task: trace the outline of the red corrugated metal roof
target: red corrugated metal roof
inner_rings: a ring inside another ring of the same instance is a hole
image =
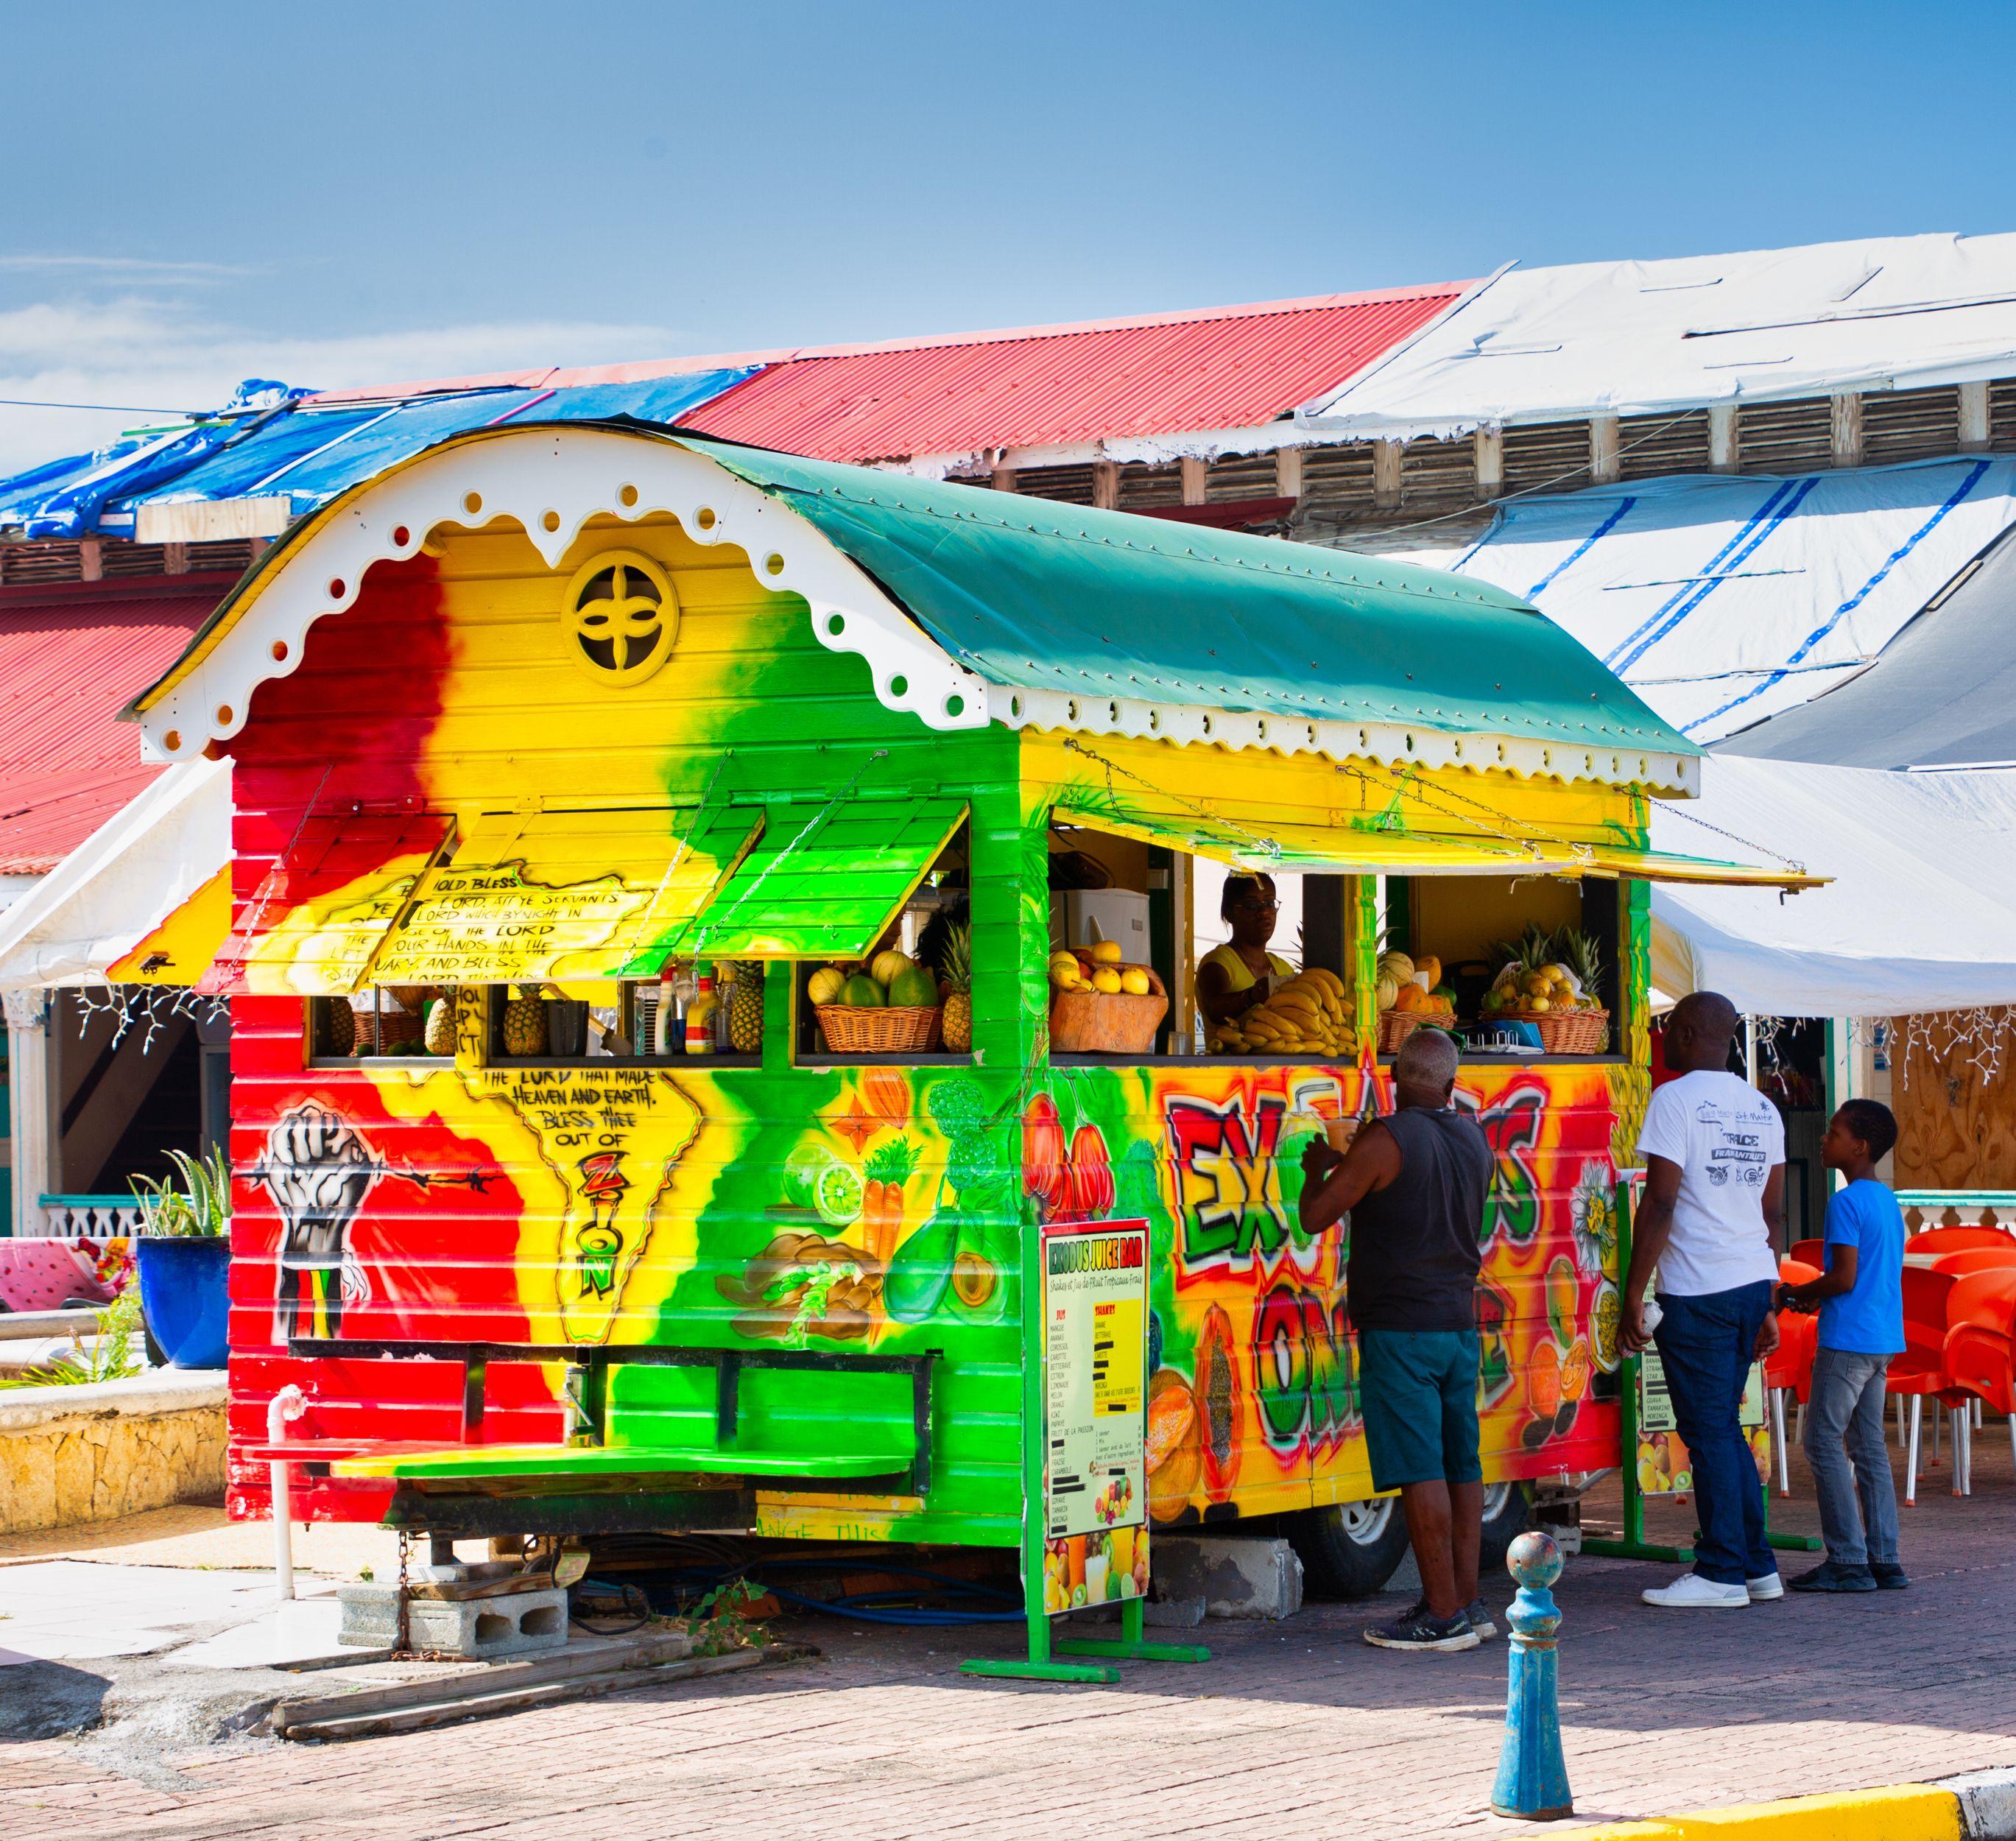
[[[684,420],[682,425],[717,436],[830,459],[864,460],[1261,426],[1343,382],[1440,314],[1473,284],[1461,282],[1402,290],[1329,295],[1201,310],[847,345],[773,349],[567,369],[544,368],[323,394],[316,402],[394,398],[455,390],[632,382],[700,369],[758,364],[769,367]]]
[[[1025,329],[828,354],[805,354],[774,365],[683,419],[681,425],[721,438],[828,459],[862,461],[1255,427],[1272,421],[1355,373],[1448,308],[1467,283],[1431,288],[1294,301],[1074,326]]]
[[[226,572],[158,578],[0,589],[0,874],[41,874],[52,867],[163,770],[141,761],[139,729],[116,719],[117,711],[171,665],[237,577]]]

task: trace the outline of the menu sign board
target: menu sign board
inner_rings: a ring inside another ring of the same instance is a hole
[[[1044,1496],[1046,1606],[1053,1612],[1146,1594],[1147,1576],[1146,1443],[1147,1288],[1147,1229],[1143,1221],[1064,1226],[1046,1234],[1042,1248],[1046,1428]]]

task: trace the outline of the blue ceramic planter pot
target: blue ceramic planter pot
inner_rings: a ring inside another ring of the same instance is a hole
[[[171,1367],[182,1369],[219,1369],[227,1365],[228,1275],[230,1252],[229,1238],[183,1238],[141,1235],[134,1241],[142,1310],[153,1340]]]

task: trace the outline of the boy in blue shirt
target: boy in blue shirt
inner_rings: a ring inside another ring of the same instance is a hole
[[[1780,1307],[1820,1313],[1804,1446],[1816,1482],[1827,1559],[1818,1568],[1786,1582],[1792,1591],[1857,1593],[1905,1587],[1908,1583],[1899,1558],[1899,1529],[1894,1483],[1885,1433],[1887,1368],[1892,1356],[1905,1349],[1901,1277],[1906,1229],[1895,1196],[1874,1175],[1874,1165],[1895,1144],[1899,1129],[1889,1109],[1871,1099],[1853,1099],[1835,1112],[1821,1144],[1822,1162],[1848,1180],[1830,1199],[1825,1220],[1826,1271],[1806,1285],[1779,1287]]]

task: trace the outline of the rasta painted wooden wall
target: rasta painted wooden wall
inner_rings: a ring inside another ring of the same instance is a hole
[[[1294,1224],[1300,1144],[1324,1122],[1390,1104],[1380,1081],[1356,1067],[1051,1067],[1045,1050],[1048,812],[1059,797],[1166,812],[1203,797],[1228,814],[1333,825],[1398,806],[1419,823],[1472,801],[1495,827],[1514,813],[1567,834],[1632,836],[1642,822],[1626,793],[1498,775],[1420,774],[1126,740],[1085,748],[1000,728],[938,732],[877,701],[864,661],[818,644],[803,600],[766,589],[740,550],[697,544],[663,518],[592,521],[555,568],[513,529],[445,530],[411,560],[375,564],[355,605],[309,628],[299,668],[261,686],[234,740],[238,929],[250,946],[280,935],[315,950],[384,890],[388,863],[410,869],[500,813],[599,808],[642,812],[844,792],[869,812],[927,793],[970,805],[976,1056],[971,1065],[794,1067],[780,978],[761,1067],[488,1065],[483,1011],[466,1006],[452,1059],[309,1064],[304,997],[284,957],[254,957],[235,1007],[232,1436],[240,1449],[262,1436],[266,1400],[289,1380],[310,1395],[305,1436],[333,1441],[454,1441],[461,1378],[452,1365],[289,1357],[289,1331],[373,1338],[942,1352],[932,1487],[924,1501],[779,1486],[757,1494],[765,1532],[1013,1544],[1021,1530],[1021,1238],[1040,1220],[1145,1216],[1154,1230],[1150,1499],[1161,1522],[1274,1511],[1368,1493],[1336,1231],[1306,1242]],[[1485,1435],[1489,1475],[1532,1477],[1616,1462],[1615,1157],[1643,1102],[1642,1073],[1615,1065],[1467,1071],[1462,1083],[1499,1157],[1485,1232]],[[676,618],[654,669],[622,683],[581,665],[563,598],[582,563],[614,547],[650,557],[676,590]],[[810,1446],[843,1421],[898,1411],[891,1395],[778,1374],[754,1386],[747,1410]],[[558,1444],[566,1429],[555,1367],[491,1369],[484,1439]],[[690,1431],[700,1407],[684,1379],[632,1364],[618,1375],[611,1425],[639,1442]],[[315,1516],[377,1519],[388,1485],[318,1479],[300,1497]],[[234,1513],[264,1508],[265,1467],[239,1458],[231,1473]],[[325,834],[346,841],[300,870],[300,841]]]

